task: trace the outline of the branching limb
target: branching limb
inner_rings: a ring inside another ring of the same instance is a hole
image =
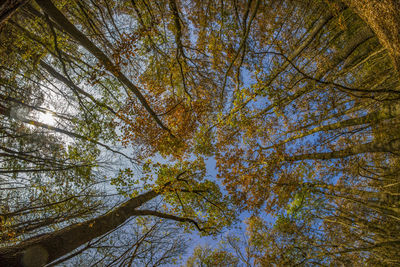
[[[188,222],[193,224],[200,232],[205,231],[205,228],[201,228],[198,223],[194,220],[190,218],[181,217],[169,214],[162,213],[157,211],[147,210],[137,210],[132,213],[137,216],[141,216],[148,215],[166,219],[172,220],[180,222]]]

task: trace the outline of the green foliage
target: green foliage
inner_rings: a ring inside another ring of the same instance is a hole
[[[199,266],[210,267],[214,266],[229,267],[239,266],[239,259],[229,252],[221,249],[213,249],[208,246],[197,246],[194,250],[192,255],[187,261],[185,265],[187,267],[192,267]]]

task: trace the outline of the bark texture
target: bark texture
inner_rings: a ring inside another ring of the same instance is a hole
[[[75,249],[88,242],[109,232],[122,224],[131,217],[136,215],[143,216],[140,211],[136,209],[160,194],[155,191],[149,191],[124,203],[117,208],[103,215],[87,221],[69,226],[60,230],[29,239],[12,247],[0,248],[0,266],[17,267],[25,267],[42,266],[55,260],[71,252]]]
[[[383,47],[387,50],[393,62],[395,68],[400,77],[400,0],[344,0],[345,5],[346,4],[368,24],[375,33]]]
[[[28,2],[28,0],[6,0],[4,1],[0,1],[0,30],[2,26],[13,14],[14,14],[16,10]]]

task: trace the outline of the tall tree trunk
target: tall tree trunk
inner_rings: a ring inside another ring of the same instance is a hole
[[[100,63],[135,95],[142,105],[154,120],[162,129],[167,131],[171,136],[173,132],[166,126],[163,123],[156,113],[147,101],[145,97],[141,92],[139,88],[131,82],[109,58],[109,57],[92,42],[80,31],[74,26],[50,0],[36,0],[36,2],[45,13],[60,27],[67,32],[70,36],[84,47],[88,51],[100,61]]]
[[[2,24],[6,22],[14,13],[16,10],[28,2],[28,0],[7,0],[3,1],[0,1],[3,3],[0,3],[0,29],[1,31]]]
[[[395,68],[400,77],[400,0],[342,0],[346,4],[368,24],[375,33],[383,47],[386,48],[393,62]]]
[[[143,215],[137,208],[159,195],[156,191],[152,190],[127,201],[112,211],[100,216],[85,222],[74,224],[63,229],[27,240],[11,247],[0,248],[0,266],[6,266],[10,267],[19,266],[42,266],[47,263],[51,262],[71,252],[75,249],[88,242],[109,232],[122,224],[131,217],[135,215]]]
[[[372,112],[364,116],[349,119],[326,125],[318,126],[310,130],[299,133],[280,142],[279,145],[282,145],[294,140],[306,137],[318,132],[329,131],[338,129],[342,129],[353,126],[357,126],[367,124],[371,124],[376,123],[383,120],[392,118],[400,116],[400,106],[396,105],[384,105],[380,111]],[[274,147],[272,146],[265,148],[268,149]]]
[[[314,153],[304,154],[289,156],[284,156],[284,160],[290,162],[298,161],[303,160],[329,160],[343,158],[359,154],[368,153],[377,153],[382,152],[387,153],[400,151],[400,139],[396,139],[385,143],[377,142],[375,141],[363,144],[357,145],[352,146],[345,149],[336,151],[328,152]]]
[[[345,60],[361,45],[367,41],[374,36],[373,32],[366,27],[359,32],[348,40],[347,45],[342,49],[338,51],[334,54],[332,58],[327,61],[317,72],[315,76],[315,80],[320,80],[331,71],[336,68],[339,64]],[[275,102],[268,106],[255,116],[256,117],[270,111],[274,108],[280,105],[285,105],[289,103],[307,93],[314,91],[317,87],[311,84],[307,84],[307,86],[293,94],[288,96],[283,100]],[[299,55],[295,52],[288,57],[290,61]],[[287,60],[282,67],[286,67],[291,64]],[[279,69],[279,71],[283,71],[283,69]],[[296,51],[302,48],[299,47]],[[279,74],[274,74],[274,77]]]

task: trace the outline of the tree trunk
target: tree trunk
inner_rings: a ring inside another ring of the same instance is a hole
[[[374,142],[370,142],[365,144],[355,145],[345,149],[336,151],[328,152],[315,153],[295,155],[293,156],[284,156],[284,160],[290,162],[298,161],[303,160],[329,160],[343,158],[359,154],[368,153],[377,153],[382,152],[387,153],[400,151],[400,139],[396,139],[386,143]]]
[[[13,15],[16,10],[28,2],[28,0],[4,0],[0,5],[0,30],[1,30],[2,25]]]
[[[345,60],[361,45],[375,35],[367,27],[364,28],[350,39],[348,41],[347,45],[342,49],[338,51],[334,54],[332,58],[327,61],[317,72],[315,76],[315,80],[320,80],[331,71],[336,68],[339,64]],[[266,113],[270,111],[274,108],[285,103],[289,103],[305,94],[310,92],[316,90],[317,87],[311,84],[307,84],[307,85],[304,89],[300,90],[292,95],[287,96],[284,100],[275,102],[268,106],[255,116],[259,116]],[[290,60],[297,56],[295,52],[287,58]],[[287,60],[285,63],[287,67],[290,63]],[[285,67],[283,64],[282,67]],[[281,69],[278,71],[282,71]]]
[[[135,95],[142,105],[147,111],[158,125],[164,130],[165,130],[172,135],[171,130],[165,126],[158,116],[147,101],[143,94],[141,93],[140,89],[131,82],[108,57],[105,53],[101,50],[92,42],[80,31],[64,16],[50,0],[36,0],[36,2],[40,7],[47,15],[76,41],[79,43],[88,51],[99,60],[102,65],[111,73]]]
[[[90,241],[107,233],[124,223],[126,220],[135,215],[143,215],[136,209],[160,194],[155,191],[149,191],[124,203],[112,211],[93,219],[80,223],[74,224],[63,229],[32,238],[11,247],[0,248],[0,266],[6,266],[10,267],[21,266],[42,266],[47,263],[51,262],[71,252],[75,249]]]
[[[316,127],[312,129],[298,134],[286,139],[278,144],[282,145],[294,140],[309,136],[315,133],[324,131],[325,132],[338,129],[342,129],[353,126],[358,126],[360,125],[376,123],[383,120],[392,118],[400,116],[400,106],[394,105],[384,105],[380,111],[372,112],[364,116],[354,118],[341,121],[334,123]],[[265,148],[268,149],[274,147],[272,146]]]
[[[387,50],[392,60],[395,69],[400,78],[400,0],[342,0],[346,4],[368,24],[375,33],[383,47]]]

